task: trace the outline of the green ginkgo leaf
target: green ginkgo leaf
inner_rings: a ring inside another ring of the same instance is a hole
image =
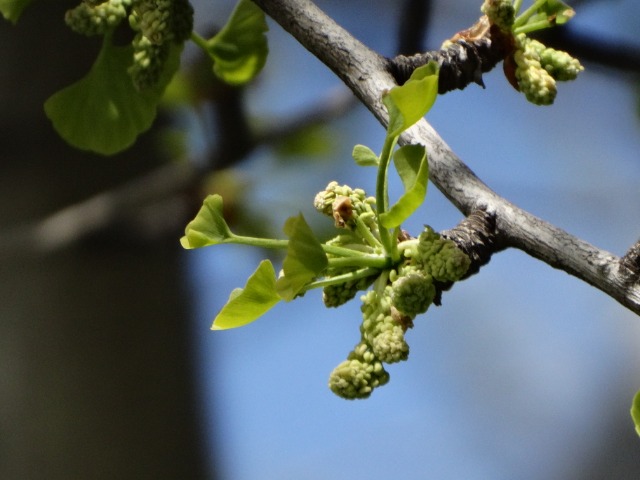
[[[640,437],[640,390],[635,395],[633,401],[631,411],[631,415],[635,425],[636,432]]]
[[[559,0],[546,0],[544,3],[536,2],[518,17],[514,23],[514,28],[523,29],[529,32],[564,24],[570,20],[576,13],[570,6]]]
[[[185,227],[185,234],[180,240],[182,246],[186,249],[191,249],[220,244],[225,243],[229,243],[234,237],[223,216],[223,200],[220,195],[214,194],[206,197],[201,208],[194,219]]]
[[[320,274],[328,264],[328,260],[322,246],[301,214],[289,218],[284,225],[284,232],[289,238],[287,254],[283,262],[283,275],[277,281],[276,287],[279,294],[286,301],[293,300],[303,287]]]
[[[396,137],[423,117],[432,107],[436,99],[438,91],[438,64],[433,61],[427,64],[415,69],[408,81],[401,86],[395,87],[388,91],[383,97],[383,101],[389,113],[388,137]]]
[[[5,19],[15,24],[19,18],[22,12],[33,0],[0,0],[0,12]]]
[[[110,35],[105,35],[101,50],[92,68],[84,78],[51,96],[45,103],[44,108],[55,129],[62,138],[74,147],[106,155],[110,155],[126,149],[134,143],[138,135],[150,128],[156,116],[157,106],[168,83],[179,67],[179,60],[182,47],[172,44],[169,56],[158,84],[141,92],[137,92],[126,69],[132,64],[133,52],[132,46],[120,47],[112,45]]]
[[[247,83],[257,76],[265,64],[268,53],[268,46],[267,39],[265,34],[268,30],[264,12],[254,3],[249,0],[240,0],[227,23],[220,32],[207,42],[207,50],[213,61],[213,69],[215,74],[224,81],[233,85],[239,85]]]
[[[395,228],[401,225],[423,202],[427,192],[427,188],[429,171],[426,150],[424,146],[419,144],[414,144],[401,147],[394,153],[393,160],[399,175],[403,183],[405,191],[398,201],[386,212],[380,215],[380,223],[386,228]]]
[[[361,166],[378,166],[380,161],[379,157],[368,147],[358,144],[354,148],[352,152],[352,156],[357,164]]]
[[[255,271],[248,279],[245,287],[236,289],[231,293],[228,301],[215,318],[211,328],[215,330],[224,330],[243,326],[256,320],[278,303],[281,299],[276,290],[275,269],[269,260],[263,260]]]

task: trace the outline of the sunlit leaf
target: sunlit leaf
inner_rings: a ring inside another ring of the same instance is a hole
[[[254,3],[249,0],[240,0],[227,23],[220,32],[207,42],[207,50],[214,62],[213,69],[215,74],[224,81],[233,85],[245,84],[255,78],[264,66],[268,53],[267,39],[265,34],[268,30],[264,12]]]
[[[394,228],[400,226],[423,202],[427,192],[428,176],[428,164],[426,151],[423,145],[415,144],[417,145],[406,145],[397,150],[394,154],[393,158],[395,166],[403,183],[405,190],[404,194],[400,198],[388,211],[380,215],[380,221],[382,225],[387,228]]]
[[[123,47],[113,46],[107,34],[97,59],[89,72],[83,79],[51,96],[45,103],[44,108],[55,129],[62,138],[74,147],[107,155],[113,154],[125,149],[133,144],[138,135],[145,131],[153,124],[157,111],[157,107],[166,86],[179,66],[179,59],[182,48],[173,44],[162,75],[157,85],[142,92],[137,92],[127,71],[132,61],[133,51],[131,46]]]
[[[238,288],[231,293],[228,301],[213,321],[212,330],[222,330],[240,327],[256,320],[281,300],[276,290],[275,269],[269,260],[263,260],[255,271],[249,278],[243,289]]]
[[[521,16],[522,20],[516,19],[514,26],[527,31],[533,31],[554,26],[555,25],[561,25],[569,21],[576,13],[570,6],[559,0],[548,0],[540,5],[534,10],[529,9]]]
[[[33,0],[0,0],[0,12],[5,19],[15,24],[16,23],[25,7],[29,5]]]
[[[571,19],[575,15],[575,11],[570,6],[559,0],[547,0],[547,2],[543,4],[539,11],[545,14],[547,19],[551,24],[560,25],[565,23]]]
[[[425,65],[414,70],[410,78],[404,85],[392,88],[383,97],[383,101],[389,113],[388,137],[396,137],[423,117],[430,109],[436,100],[438,89],[438,64],[432,61]]]
[[[393,158],[394,164],[404,186],[405,191],[409,191],[420,184],[426,185],[425,179],[428,178],[428,165],[425,146],[419,144],[406,145],[400,148],[394,153]]]
[[[631,415],[634,422],[636,431],[639,436],[640,434],[640,391],[638,391],[634,397],[632,406],[631,411]]]
[[[223,200],[220,195],[214,194],[206,197],[201,208],[196,216],[187,226],[185,230],[185,235],[180,240],[181,245],[186,249],[190,249],[225,243],[228,243],[234,236],[230,230],[223,216]]]
[[[277,280],[277,290],[281,297],[287,301],[291,300],[302,290],[304,286],[317,276],[326,268],[328,261],[320,243],[301,214],[287,220],[284,226],[284,232],[289,238],[287,254],[283,262],[283,269],[284,275]]]
[[[356,145],[353,150],[352,155],[356,163],[361,166],[378,166],[379,162],[380,162],[379,158],[370,148],[363,145]]]

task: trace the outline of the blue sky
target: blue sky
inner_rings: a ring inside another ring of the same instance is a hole
[[[261,259],[261,252],[230,245],[184,253],[187,276],[194,302],[193,333],[199,347],[197,362],[201,383],[203,416],[213,439],[209,451],[224,480],[255,480],[268,478],[305,480],[369,478],[500,480],[562,478],[597,450],[608,420],[628,411],[633,393],[640,387],[639,319],[600,292],[515,250],[500,253],[476,276],[460,284],[443,297],[443,307],[431,309],[406,336],[412,350],[408,361],[390,366],[391,381],[365,401],[349,402],[335,397],[326,386],[329,372],[342,361],[359,338],[359,302],[329,311],[322,306],[319,291],[276,308],[258,322],[234,331],[210,332],[210,322],[233,288],[242,285]],[[486,183],[513,202],[600,247],[621,255],[640,235],[637,211],[640,204],[640,124],[637,113],[637,79],[588,65],[576,82],[561,85],[556,105],[544,109],[529,104],[507,84],[499,68],[485,77],[486,91],[474,86],[439,98],[428,118],[448,144]],[[340,121],[333,131],[339,141],[334,162],[303,163],[304,175],[291,163],[288,171],[278,171],[268,152],[259,151],[243,171],[255,184],[255,203],[262,206],[273,200],[283,218],[301,211],[310,218],[313,194],[333,179],[373,191],[374,171],[353,167],[348,157],[353,144],[364,143],[379,151],[385,132],[362,107]],[[252,97],[252,108],[257,115],[287,115],[341,85],[332,74],[271,23],[271,57]],[[396,2],[368,1],[336,2],[317,2],[368,45],[387,55],[393,53]],[[640,9],[634,1],[617,1],[615,10],[603,11],[591,6],[577,13],[575,26],[606,31],[616,25],[611,35],[630,39]],[[475,20],[479,1],[439,1],[430,39],[436,43]],[[451,228],[462,217],[432,185],[426,204],[405,228],[416,233],[425,222],[437,229]],[[291,200],[282,200],[283,191],[292,192]]]

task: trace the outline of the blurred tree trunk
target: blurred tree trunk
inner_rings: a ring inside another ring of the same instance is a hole
[[[1,253],[0,283],[0,478],[8,480],[37,478],[58,479],[193,479],[206,477],[196,410],[188,333],[188,313],[180,286],[177,234],[169,240],[152,243],[114,241],[114,237],[94,240],[48,255]],[[99,41],[72,34],[63,23],[64,10],[76,2],[33,2],[16,26],[0,21],[0,223],[4,228],[38,218],[137,175],[159,163],[147,134],[133,150],[113,159],[75,152],[56,136],[42,110],[42,102],[56,90],[82,77],[96,56]]]

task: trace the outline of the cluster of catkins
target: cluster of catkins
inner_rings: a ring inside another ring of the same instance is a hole
[[[553,103],[557,92],[556,81],[563,81],[574,80],[584,68],[577,59],[571,57],[568,53],[549,48],[537,40],[529,38],[524,34],[517,34],[515,38],[516,49],[514,53],[514,58],[516,65],[515,75],[521,92],[525,94],[527,100],[537,105],[549,105]]]
[[[537,105],[549,105],[554,102],[557,92],[556,82],[574,80],[580,72],[584,69],[578,60],[572,57],[568,53],[550,48],[522,33],[513,36],[514,49],[512,58],[515,64],[515,79],[518,88],[526,97],[528,101]],[[488,17],[491,24],[496,26],[505,33],[510,34],[515,20],[515,11],[511,0],[485,0],[481,10]]]
[[[130,28],[136,33],[132,41],[133,53],[132,63],[128,71],[136,88],[141,91],[156,85],[162,73],[172,43],[180,44],[190,37],[193,25],[193,9],[188,0],[84,0],[76,7],[66,12],[65,19],[67,25],[75,31],[88,36],[103,35],[114,29],[128,16]]]
[[[373,284],[373,288],[363,294],[361,308],[363,320],[360,328],[361,338],[346,360],[336,367],[330,376],[329,386],[334,393],[346,399],[367,398],[375,388],[388,382],[389,376],[382,364],[407,360],[409,347],[405,340],[405,333],[417,315],[426,312],[436,296],[436,284],[453,282],[463,277],[469,267],[470,259],[454,242],[443,238],[427,226],[417,238],[410,238],[404,233],[398,246],[402,258],[392,269],[378,272],[374,275],[325,287],[323,294],[323,300],[327,306],[339,306]],[[336,225],[347,232],[328,243],[372,253],[376,251],[375,243],[369,235],[377,238],[377,224],[375,220],[375,200],[365,195],[364,191],[332,182],[317,195],[314,203],[317,210],[334,218]],[[355,271],[351,268],[335,268],[326,273],[329,278]],[[363,225],[368,229],[368,233],[362,230]]]

